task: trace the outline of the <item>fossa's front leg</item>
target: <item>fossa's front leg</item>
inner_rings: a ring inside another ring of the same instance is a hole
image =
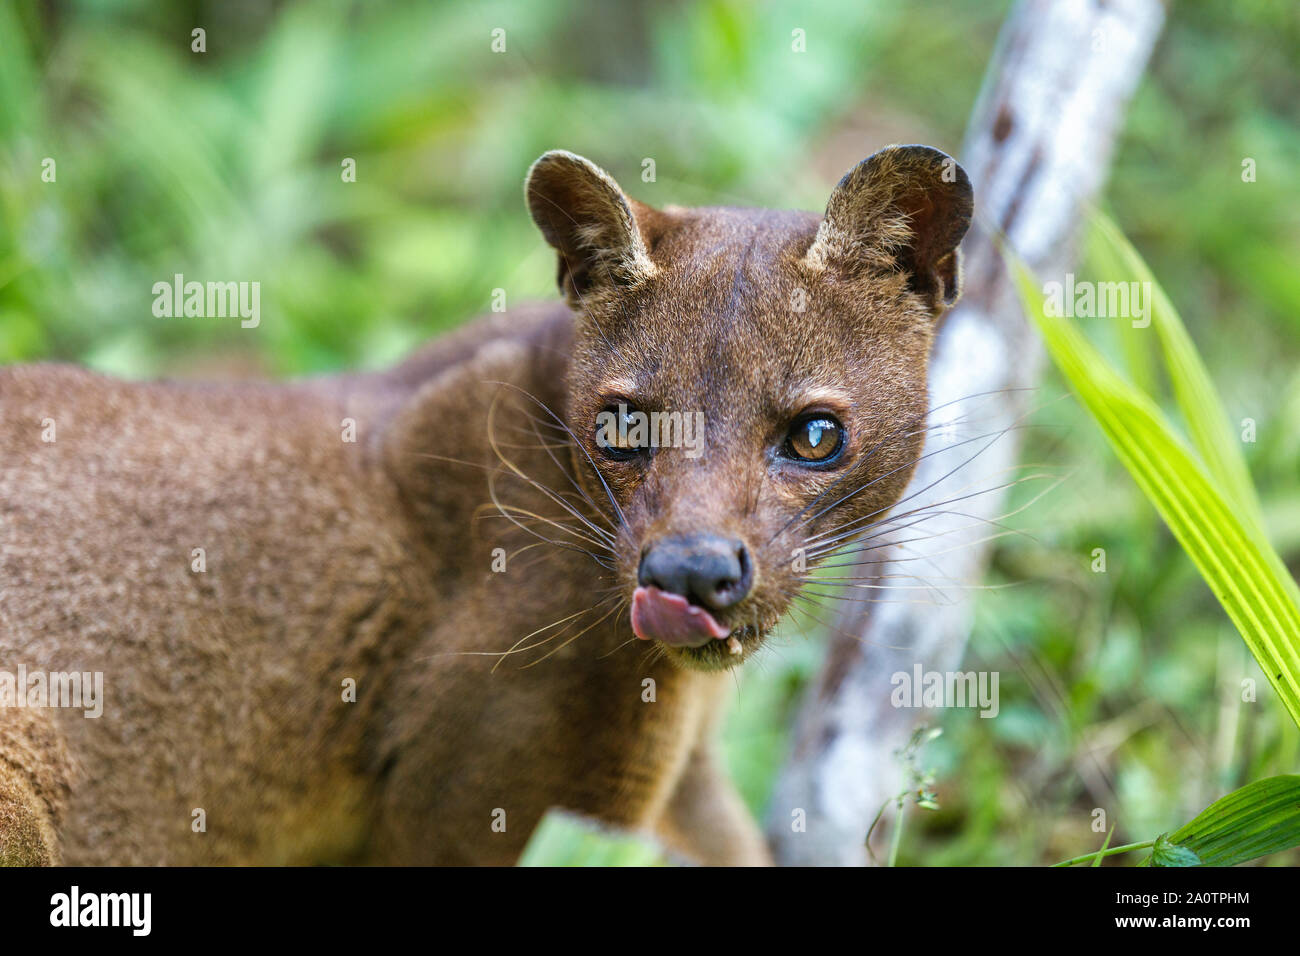
[[[774,864],[765,839],[734,785],[720,766],[720,758],[711,744],[699,744],[692,756],[657,827],[659,834],[671,849],[705,866],[763,866]]]

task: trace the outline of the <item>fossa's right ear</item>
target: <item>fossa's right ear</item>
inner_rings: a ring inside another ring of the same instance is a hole
[[[561,149],[545,153],[532,165],[525,182],[526,201],[532,217],[547,242],[557,251],[559,263],[557,280],[561,291],[575,308],[580,308],[584,297],[604,290],[635,285],[655,273],[630,202],[610,175],[585,158]]]

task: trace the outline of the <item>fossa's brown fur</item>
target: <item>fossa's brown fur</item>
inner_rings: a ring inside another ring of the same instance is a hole
[[[104,716],[93,720],[71,709],[0,709],[0,861],[12,863],[511,863],[546,808],[558,806],[659,833],[672,847],[705,863],[764,863],[763,841],[719,766],[714,734],[733,665],[753,655],[799,586],[790,556],[809,536],[886,510],[900,495],[919,453],[926,402],[925,373],[934,320],[957,296],[957,250],[972,210],[966,174],[936,150],[895,146],[861,163],[834,190],[826,216],[755,209],[652,209],[629,199],[592,163],[562,151],[544,155],[528,175],[527,204],[560,259],[560,284],[571,306],[530,307],[476,322],[388,372],[277,386],[129,384],[66,366],[0,368],[0,669],[104,672]],[[626,610],[642,548],[663,535],[701,529],[737,536],[754,555],[754,591],[719,619],[742,641],[739,656],[720,641],[699,649],[648,648],[632,636]],[[647,409],[705,412],[705,454],[693,459],[672,448],[630,461],[609,461],[592,439],[595,414],[620,398]],[[812,469],[776,455],[792,417],[811,406],[833,412],[848,429],[841,463]],[[356,420],[357,441],[343,441],[344,418]],[[193,570],[193,548],[205,549],[206,571]],[[42,441],[43,420],[54,419],[55,442]]]

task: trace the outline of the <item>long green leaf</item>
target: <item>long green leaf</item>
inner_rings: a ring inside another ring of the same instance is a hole
[[[1115,327],[1123,362],[1123,372],[1143,393],[1155,395],[1158,385],[1156,362],[1159,348],[1157,337],[1152,335],[1150,328],[1143,329],[1121,324]],[[1085,259],[1088,278],[1099,281],[1115,278],[1130,279],[1131,271],[1109,232],[1104,230],[1104,221],[1099,213],[1094,213],[1089,220],[1089,227],[1085,236]]]
[[[1150,289],[1149,307],[1151,323],[1159,337],[1174,394],[1195,445],[1210,475],[1227,498],[1241,508],[1242,517],[1256,525],[1252,530],[1261,530],[1263,525],[1260,506],[1237,436],[1229,424],[1229,418],[1207,369],[1177,311],[1143,259],[1111,219],[1099,213],[1094,215],[1093,228],[1103,248],[1108,247],[1130,278]],[[1139,330],[1125,330],[1127,335]]]
[[[1227,612],[1295,722],[1300,726],[1300,607],[1296,587],[1285,566],[1252,521],[1243,521],[1239,514],[1241,506],[1218,491],[1188,448],[1181,442],[1154,402],[1118,375],[1105,359],[1066,318],[1048,315],[1035,279],[1019,261],[1012,263],[1024,307],[1042,333],[1053,360],[1102,429],[1115,452],[1191,558]]]
[[[1254,782],[1216,801],[1181,828],[1158,839],[1153,854],[1144,862],[1159,866],[1229,866],[1300,845],[1300,775],[1282,775]]]

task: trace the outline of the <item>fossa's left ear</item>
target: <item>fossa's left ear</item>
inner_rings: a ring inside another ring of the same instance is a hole
[[[958,246],[970,226],[974,196],[968,175],[954,159],[927,145],[888,146],[861,162],[842,179],[831,194],[824,219],[805,259],[814,268],[832,268],[851,273],[873,266],[891,266],[907,273],[909,290],[921,297],[935,316],[955,304],[960,294],[960,257]]]

